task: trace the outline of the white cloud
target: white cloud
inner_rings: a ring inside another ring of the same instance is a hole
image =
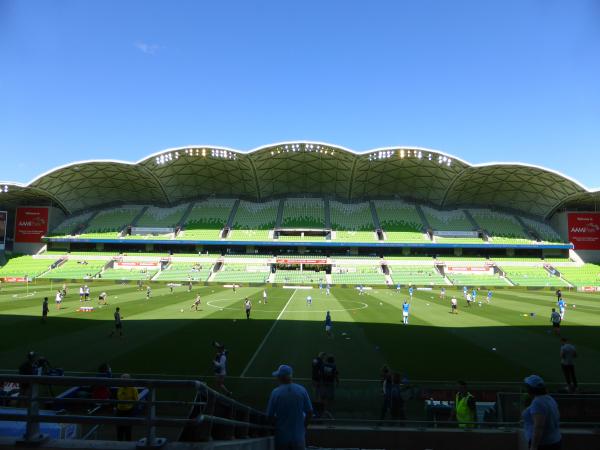
[[[154,55],[160,50],[165,47],[155,44],[150,44],[145,42],[139,41],[134,44],[135,48],[136,48],[142,52],[149,55]]]

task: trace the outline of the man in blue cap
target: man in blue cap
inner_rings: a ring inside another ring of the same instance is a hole
[[[275,424],[276,429],[275,438],[275,448],[278,450],[296,450],[305,449],[305,433],[309,422],[313,414],[313,408],[307,390],[302,386],[292,382],[293,369],[287,365],[281,365],[272,375],[278,378],[280,385],[272,391],[268,404],[267,411],[267,415]]]
[[[529,444],[529,450],[560,450],[562,442],[562,438],[560,430],[560,416],[557,403],[547,392],[544,380],[539,375],[530,375],[524,379],[524,383],[531,401],[530,405],[524,410],[522,416],[524,427],[525,436]]]

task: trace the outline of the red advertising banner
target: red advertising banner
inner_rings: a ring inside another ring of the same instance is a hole
[[[158,267],[160,263],[156,262],[117,262],[114,266],[114,268],[123,268],[142,267]]]
[[[293,259],[277,258],[276,261],[277,264],[327,264],[327,260],[325,259]]]
[[[568,238],[571,243],[573,243],[575,250],[600,250],[600,213],[568,213]]]
[[[16,213],[15,242],[18,243],[40,243],[42,237],[48,232],[48,208],[44,207],[18,207]]]
[[[493,267],[487,266],[448,266],[447,269],[448,272],[493,272]]]

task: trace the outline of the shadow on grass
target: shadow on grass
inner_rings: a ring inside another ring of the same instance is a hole
[[[84,315],[74,318],[50,317],[44,325],[38,317],[26,316],[0,315],[0,353],[1,369],[16,369],[30,350],[44,356],[55,366],[74,372],[94,372],[100,363],[107,361],[115,372],[128,372],[134,375],[155,374],[203,379],[212,384],[212,363],[215,353],[212,343],[216,340],[226,344],[228,352],[229,387],[238,399],[258,407],[263,407],[274,384],[270,374],[281,363],[291,364],[296,377],[311,390],[311,359],[321,351],[335,356],[342,380],[336,395],[336,407],[347,416],[359,405],[374,414],[378,410],[381,399],[381,388],[378,378],[382,365],[386,364],[410,380],[453,380],[464,379],[473,382],[518,382],[531,373],[538,373],[549,381],[562,381],[559,357],[559,337],[548,333],[550,327],[536,326],[473,327],[461,328],[355,322],[334,322],[334,339],[327,338],[322,321],[280,320],[273,328],[274,320],[218,318],[216,313],[206,318],[193,318],[193,311],[178,319],[123,320],[123,337],[108,337],[114,326],[112,320],[91,319]],[[581,382],[600,382],[600,368],[598,364],[600,331],[597,327],[565,326],[563,332],[580,348],[577,369]],[[237,379],[244,371],[246,377]]]

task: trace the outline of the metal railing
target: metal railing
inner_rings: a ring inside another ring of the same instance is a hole
[[[25,414],[0,410],[0,421],[25,422],[25,432],[21,440],[26,443],[38,443],[48,438],[40,432],[40,423],[50,423],[91,425],[92,429],[86,433],[85,438],[91,437],[100,425],[109,425],[131,427],[141,427],[144,431],[138,445],[148,448],[161,446],[166,443],[166,438],[157,437],[157,427],[179,428],[178,440],[189,441],[206,441],[214,439],[227,440],[269,436],[273,434],[273,428],[269,423],[265,414],[219,393],[198,380],[167,380],[57,376],[0,375],[0,385],[7,383],[18,383],[20,387],[19,395],[9,397],[10,401],[19,403],[25,410]],[[74,398],[68,397],[76,388],[89,386],[110,388],[132,387],[143,391],[138,401],[112,399]],[[157,400],[157,391],[161,389],[184,391],[193,396],[194,400]],[[109,415],[113,408],[125,403],[138,413],[130,416]],[[58,396],[44,396],[39,393],[42,386],[49,388],[58,386],[70,388]],[[59,405],[60,414],[51,415],[41,414],[41,405]],[[173,412],[173,408],[187,408],[184,412],[180,411],[179,416],[159,414],[158,407]],[[90,407],[84,414],[69,412],[76,406]]]

